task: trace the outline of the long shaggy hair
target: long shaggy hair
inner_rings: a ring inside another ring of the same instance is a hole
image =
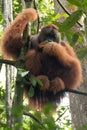
[[[80,86],[80,84],[82,80],[82,70],[80,62],[75,53],[73,49],[70,45],[65,42],[59,42],[58,44],[57,40],[59,40],[57,34],[56,39],[57,37],[56,42],[54,39],[54,42],[49,42],[45,43],[37,44],[37,48],[30,49],[27,53],[25,57],[25,68],[32,74],[36,76],[36,79],[41,80],[43,84],[43,87],[39,87],[37,84],[36,87],[34,89],[35,92],[33,97],[31,98],[29,97],[30,106],[36,107],[37,109],[37,106],[42,108],[46,103],[60,101],[60,98],[65,94],[61,93],[57,93],[60,91],[66,89],[64,88],[76,89],[79,84]],[[28,22],[29,21],[34,20],[37,18],[37,14],[35,10],[31,8],[30,9],[26,9],[16,17],[14,21],[8,26],[3,35],[2,42],[2,49],[3,57],[6,59],[17,59],[20,54],[23,44],[22,35],[21,35],[24,30],[25,27]],[[29,84],[25,86],[25,91],[28,98],[28,93],[30,88]],[[43,39],[43,34],[41,33],[42,34],[41,36]],[[49,30],[49,28],[51,26],[47,26]],[[57,31],[56,29],[55,33]]]

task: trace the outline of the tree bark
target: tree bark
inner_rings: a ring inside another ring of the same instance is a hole
[[[13,126],[13,130],[23,130],[23,88],[24,86],[20,83],[22,82],[18,81],[18,73],[17,76],[15,87],[15,91],[14,89],[15,93],[14,91],[14,96],[12,108],[12,123],[13,121],[12,125],[13,124],[12,128]]]
[[[73,94],[70,94],[70,107],[71,111],[72,121],[73,130],[75,130],[80,129],[80,126],[81,127],[84,125],[86,125],[86,129],[84,126],[84,129],[85,130],[87,129],[87,97],[85,96]],[[87,92],[87,60],[86,58],[82,64],[83,68],[83,84],[77,89],[83,92]],[[62,10],[59,4],[58,5],[58,1],[60,1],[62,4],[69,12],[70,13],[74,11],[75,11],[76,8],[72,8],[70,11],[70,8],[66,8],[69,7],[67,1],[65,0],[61,0],[63,1],[59,0],[54,0],[55,9],[56,13],[64,13],[64,12],[63,8]],[[60,23],[61,22],[65,19],[60,19]],[[75,29],[78,30],[78,29],[75,25]],[[83,130],[83,128],[82,128],[81,129],[82,130]]]
[[[58,0],[54,0],[54,2],[55,12],[61,14],[65,13],[65,11],[63,10],[58,2],[58,1],[62,3],[62,6],[63,4],[65,8],[66,6],[67,8],[68,4],[67,0],[61,0],[63,1],[60,0],[56,1]],[[66,19],[63,17],[62,17],[58,19],[58,22],[62,22]]]
[[[71,93],[70,98],[70,103],[71,111],[72,119],[73,129],[76,130],[78,129],[85,130],[87,129],[87,97],[85,96],[80,95],[76,96],[78,95],[72,95]],[[78,88],[80,91],[87,92],[87,60],[85,57],[85,59],[82,63],[83,77],[83,84]],[[86,45],[84,46],[87,47],[87,37],[86,39],[87,35],[86,37],[87,33],[87,22],[86,18],[87,20],[87,15],[85,19],[86,20],[84,23],[84,27],[86,28],[84,28],[86,35],[83,36],[86,42],[82,44],[84,45],[82,46]]]
[[[84,127],[83,126],[83,125],[87,125],[87,97],[85,96],[80,95],[70,94],[70,105],[72,118],[73,128],[73,130],[77,130],[79,128],[80,129],[80,127]],[[82,64],[83,64],[83,84],[78,88],[80,91],[87,92],[87,60],[86,58]],[[87,126],[86,129],[84,129],[84,130],[85,130],[86,130],[87,128]],[[81,129],[82,130],[83,128]]]
[[[20,77],[19,73],[19,70],[17,70],[16,84],[15,87],[14,97],[12,109],[13,123],[13,130],[23,130],[23,94],[24,86],[22,80],[24,79],[22,78],[24,77]],[[27,2],[23,0],[22,1],[23,6],[22,4],[23,9],[27,7],[30,7],[32,3],[32,1],[30,2],[31,1],[28,2],[27,0]],[[28,34],[28,30],[29,31],[27,27],[26,28],[23,34],[23,39],[24,43],[26,43]],[[25,48],[23,48],[23,51],[25,51]],[[19,76],[20,78],[20,79],[19,81]],[[26,47],[26,44],[25,45]]]
[[[6,89],[6,111],[7,121],[7,125],[10,129],[11,127],[11,109],[12,105],[11,94],[11,77],[10,79],[11,73],[10,72],[11,66],[10,65],[6,65],[5,67],[6,71],[5,74],[6,72],[6,85],[5,83]],[[11,5],[12,7],[11,3],[12,5],[12,0],[6,0],[2,1],[3,3],[2,2],[3,7],[4,21],[4,29],[8,26],[9,22],[9,18],[12,19],[12,15],[10,15],[10,14],[12,10]]]

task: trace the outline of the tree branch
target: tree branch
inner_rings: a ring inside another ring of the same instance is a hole
[[[0,63],[2,63],[10,65],[15,66],[16,61],[7,60],[1,59],[0,58]]]
[[[0,59],[0,63],[3,64],[11,65],[17,68],[24,68],[24,60],[20,57],[15,61],[8,60]]]
[[[67,112],[68,108],[66,109],[65,110],[56,120],[57,121]]]
[[[58,3],[65,12],[69,15],[71,15],[67,9],[63,6],[59,0],[57,0]],[[77,24],[81,27],[83,26],[77,21]]]
[[[35,116],[30,113],[26,112],[23,112],[24,115],[27,116],[31,117],[33,119],[44,128],[46,129],[42,122],[35,117]]]
[[[68,89],[69,88],[65,89],[65,92],[68,92],[81,95],[87,96],[87,93],[76,90]]]
[[[36,1],[34,0],[34,7],[37,11],[38,17],[37,21],[38,19],[37,28],[37,34],[39,31],[39,25],[40,27],[39,23],[40,25],[40,20],[38,10],[36,3]]]
[[[82,92],[80,91],[67,88],[65,88],[65,89],[58,92],[57,95],[60,93],[67,92],[77,94],[85,96],[87,96],[87,93],[86,92]]]

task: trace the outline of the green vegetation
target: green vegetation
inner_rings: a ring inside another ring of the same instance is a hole
[[[81,59],[85,58],[87,54],[87,47],[82,47],[83,43],[82,45],[83,42],[87,42],[87,0],[69,0],[67,1],[71,4],[69,5],[75,5],[78,7],[77,10],[70,15],[69,16],[66,12],[62,14],[56,14],[55,12],[53,0],[37,0],[39,1],[35,3],[38,11],[39,17],[39,21],[38,25],[40,26],[35,26],[36,24],[36,22],[34,26],[31,26],[32,34],[38,30],[43,26],[49,23],[54,23],[58,26],[60,33],[61,31],[62,38],[63,40],[66,36],[67,41],[73,46],[77,45],[78,42],[78,54]],[[50,105],[47,105],[43,112],[35,112],[28,108],[28,106],[23,106],[21,109],[25,110],[30,114],[26,116],[26,114],[23,115],[23,130],[72,130],[71,124],[71,120],[67,113],[69,112],[69,106],[63,106],[59,107],[56,113],[52,113],[54,106],[53,104],[48,104]],[[11,129],[7,128],[6,121],[5,102],[5,94],[6,92],[2,85],[0,83],[0,130],[9,130]],[[13,3],[13,17],[17,17],[16,16],[20,11],[21,13],[22,7],[21,0],[14,0]],[[0,39],[3,34],[3,16],[2,11],[0,6]],[[85,17],[85,20],[83,20],[84,25],[85,28],[82,27],[83,25],[80,25],[83,23],[78,24],[78,22],[84,13]],[[63,22],[58,22],[58,19],[63,16],[66,20]],[[32,83],[33,87],[36,83],[36,80],[34,80],[34,77],[30,79]],[[28,72],[23,72],[23,70],[21,70],[21,77],[23,78],[27,73]],[[31,90],[29,94],[32,97],[34,94],[33,88],[31,85]],[[78,29],[74,31],[73,32],[73,27],[75,27],[75,25],[78,25],[79,31]],[[12,82],[12,91],[14,92],[13,88],[14,84]],[[87,125],[82,126],[87,129]],[[41,82],[38,81],[39,84],[42,85]],[[15,109],[15,111],[17,115],[17,111]],[[23,83],[24,81],[25,80],[21,81]],[[19,127],[20,127],[20,125],[16,126]],[[17,109],[18,111],[18,108],[14,108]],[[26,100],[25,103],[26,105]]]

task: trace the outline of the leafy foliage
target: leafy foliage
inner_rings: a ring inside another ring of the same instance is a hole
[[[54,105],[55,104],[48,104],[44,110],[43,112],[38,112],[40,111],[36,112],[31,112],[33,111],[29,112],[36,117],[42,124],[41,126],[37,121],[32,118],[26,117],[25,119],[24,117],[24,129],[27,130],[27,129],[32,130],[30,129],[34,130],[36,129],[39,130],[50,130],[48,129],[53,130],[58,130],[56,129],[63,130],[72,130],[71,127],[71,122],[70,118],[67,113],[67,110],[69,110],[69,106],[63,106],[59,107],[59,110],[58,108],[57,113],[53,113]],[[28,125],[29,123],[29,126],[26,126],[25,123],[26,125],[26,121]]]
[[[78,44],[82,44],[85,38],[87,40],[87,0],[66,0],[72,5],[76,5],[78,9],[69,16],[68,15],[66,12],[62,14],[55,14],[53,0],[38,0],[38,2],[36,3],[39,15],[39,16],[40,23],[39,28],[49,23],[55,23],[58,27],[62,35],[62,39],[64,39],[66,37],[69,42],[72,46],[75,46],[75,43],[78,42],[80,43]],[[43,126],[40,125],[34,118],[23,116],[23,129],[26,130],[49,130],[72,130],[71,125],[71,121],[69,116],[65,113],[69,112],[69,107],[67,106],[63,106],[58,108],[57,113],[53,113],[53,109],[55,108],[54,104],[48,104],[44,110],[44,112],[38,112],[32,111],[27,109],[27,106],[20,109],[20,108],[15,108],[15,111],[17,115],[19,110],[20,112],[21,110],[21,109],[25,109],[30,112],[34,116],[38,118],[41,123],[42,121]],[[43,86],[42,82],[41,82],[31,75],[31,78],[29,75],[29,77],[27,76],[29,72],[25,70],[21,69],[20,69],[18,74],[18,78],[17,80],[19,84],[19,85],[24,86],[25,83],[27,83],[26,80],[27,77],[28,79],[31,84],[31,86],[29,91],[29,95],[31,98],[34,94],[34,88],[37,83],[41,88]],[[6,121],[5,110],[5,91],[1,85],[0,90],[0,121],[1,119],[4,123]],[[22,5],[21,0],[14,0],[13,3],[13,10],[14,18],[22,9]],[[79,26],[79,30],[77,30],[73,31],[73,27],[75,26],[82,16],[84,13],[86,17],[84,21],[85,29],[85,30],[81,27],[78,25]],[[78,50],[79,57],[81,57],[81,59],[85,58],[87,54],[87,47],[85,47]],[[2,27],[3,20],[3,16],[1,10],[0,11],[0,37],[2,34],[3,25]],[[6,124],[0,122],[0,130],[7,130],[7,128]],[[57,20],[63,16],[65,19],[65,21],[60,23],[59,21]],[[84,130],[87,129],[87,125],[85,125],[83,126]],[[34,32],[36,28],[34,30],[34,26],[30,26],[32,27],[32,32]],[[53,116],[54,115],[56,116]]]
[[[87,124],[83,124],[85,125],[81,125],[83,126],[78,129],[76,130],[87,130]]]
[[[18,13],[20,13],[22,10],[22,5],[21,0],[14,0],[13,3],[13,13],[14,15],[12,16],[16,17]]]
[[[3,25],[2,27],[3,19],[2,11],[0,9],[0,37],[1,37],[3,30]]]
[[[48,24],[49,22],[50,24],[52,20],[55,15],[54,10],[54,5],[53,0],[38,0],[38,4],[37,2],[38,6],[38,11],[40,19],[41,24],[40,27],[43,27],[41,26]],[[43,16],[43,14],[44,14],[44,15]]]
[[[69,16],[60,26],[60,31],[63,32],[61,31],[67,32],[67,30],[68,30],[75,25],[76,22],[81,18],[82,14],[82,10],[78,10],[76,11]]]
[[[78,52],[78,56],[81,60],[82,62],[86,57],[87,59],[87,54],[86,56],[87,51],[87,47],[82,47],[84,48],[78,49],[77,54]]]
[[[5,127],[4,128],[6,127],[5,121],[6,123],[6,115],[4,114],[6,114],[4,110],[5,108],[5,89],[3,89],[2,85],[1,87],[1,82],[0,84],[0,121],[1,119],[0,124],[0,129],[3,130],[5,130],[1,128]],[[2,121],[2,122],[1,123],[1,121]]]

